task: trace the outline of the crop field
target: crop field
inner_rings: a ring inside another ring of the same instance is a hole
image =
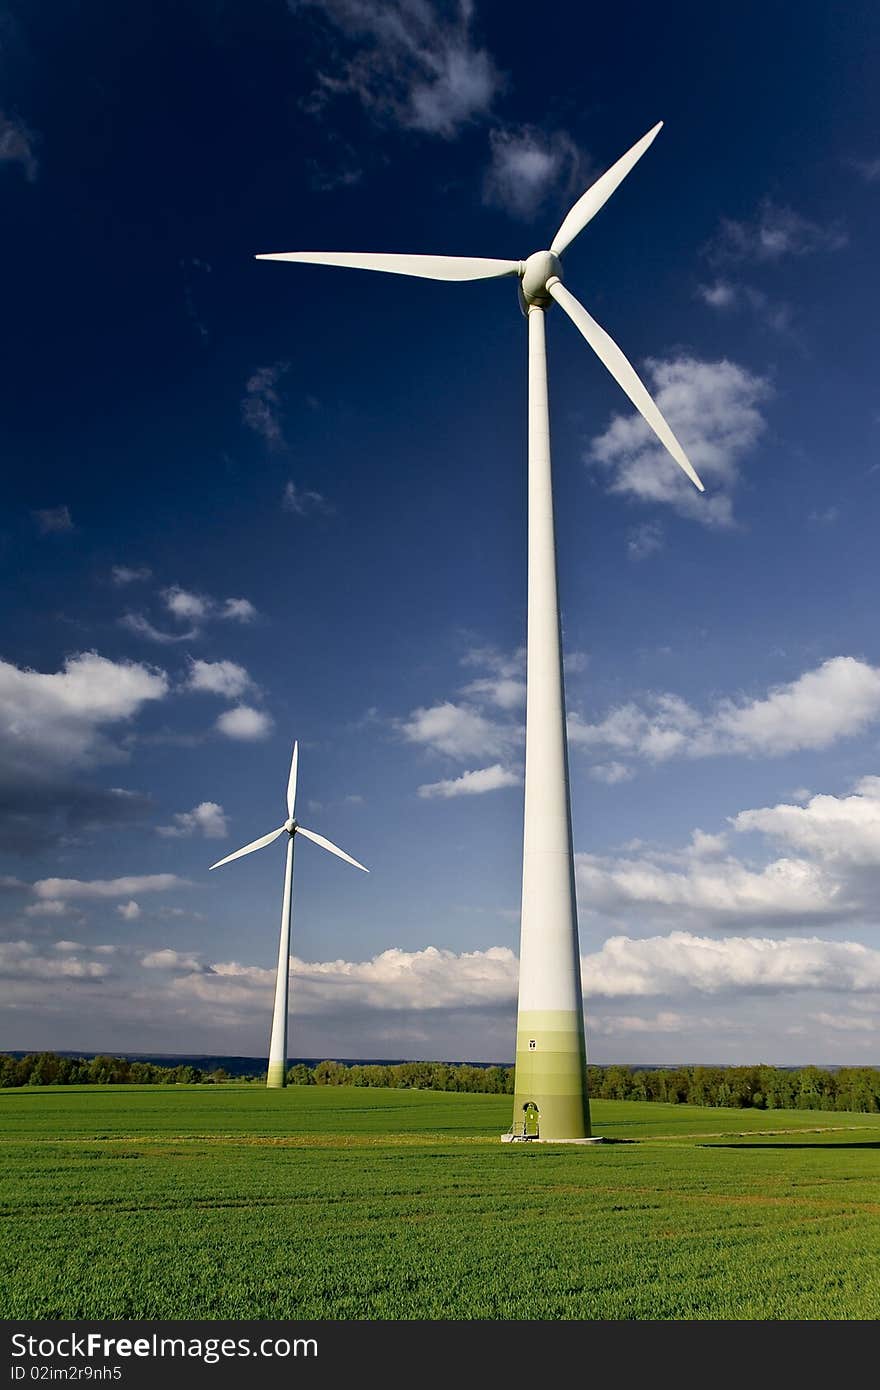
[[[4,1318],[515,1319],[874,1319],[880,1315],[880,1115],[728,1110],[604,1100],[593,1104],[594,1131],[619,1142],[588,1148],[498,1143],[510,1120],[510,1097],[334,1087],[294,1087],[272,1093],[258,1086],[32,1087],[0,1092],[0,1312]]]

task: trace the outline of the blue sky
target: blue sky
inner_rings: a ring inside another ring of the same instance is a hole
[[[611,379],[560,312],[548,315],[552,423],[588,1046],[594,1060],[877,1061],[880,851],[880,653],[876,617],[880,402],[876,381],[880,156],[876,6],[774,6],[560,9],[536,36],[527,5],[335,0],[224,5],[190,0],[170,12],[106,5],[0,6],[0,236],[4,257],[0,681],[0,1046],[263,1053],[268,1035],[282,868],[279,845],[209,876],[209,863],[280,822],[291,742],[300,739],[300,818],[370,866],[369,880],[306,843],[296,854],[292,1054],[508,1058],[512,1055],[518,929],[525,617],[525,328],[511,281],[453,285],[254,261],[254,253],[300,249],[393,250],[521,258],[545,245],[580,192],[660,118],[667,123],[649,152],[565,257],[566,282],[638,366],[707,485],[699,497],[651,441]]]

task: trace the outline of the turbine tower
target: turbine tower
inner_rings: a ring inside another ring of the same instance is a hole
[[[292,912],[292,881],[295,836],[299,834],[368,874],[368,869],[322,836],[300,825],[294,818],[298,763],[298,743],[294,742],[287,791],[288,819],[283,825],[210,866],[212,870],[271,844],[286,832],[288,836],[274,1007],[267,1076],[267,1088],[279,1088],[286,1086],[287,1058],[290,939]]]
[[[525,796],[520,965],[513,1133],[554,1141],[581,1140],[591,1137],[570,808],[565,706],[557,586],[545,343],[545,312],[554,301],[562,308],[679,466],[701,492],[704,488],[670,427],[619,347],[562,283],[562,254],[601,208],[651,144],[663,124],[659,122],[591,186],[572,207],[547,250],[537,251],[524,261],[383,253],[299,252],[265,254],[256,258],[347,267],[447,281],[468,281],[510,276],[518,278],[520,303],[528,323],[528,616]]]

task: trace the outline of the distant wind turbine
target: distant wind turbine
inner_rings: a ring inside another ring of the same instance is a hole
[[[520,969],[513,1132],[549,1140],[576,1140],[590,1137],[590,1124],[571,825],[564,691],[559,620],[551,470],[544,313],[553,301],[559,304],[680,467],[701,492],[704,488],[675,435],[622,351],[563,284],[560,257],[610,197],[656,137],[663,123],[658,123],[587,190],[566,215],[548,250],[537,251],[525,261],[422,255],[345,252],[293,252],[262,255],[256,258],[358,268],[447,281],[468,281],[510,276],[518,278],[520,303],[529,325],[528,437],[529,475],[528,615],[525,800]]]
[[[294,818],[298,763],[298,743],[294,742],[287,792],[288,819],[282,826],[227,856],[211,866],[212,870],[271,844],[284,833],[288,833],[287,851],[274,1008],[267,1077],[267,1086],[271,1088],[286,1086],[290,941],[292,910],[292,878],[295,835],[301,835],[368,874],[368,869],[321,835],[300,825]]]

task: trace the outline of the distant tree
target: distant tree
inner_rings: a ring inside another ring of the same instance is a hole
[[[315,1075],[304,1063],[297,1063],[287,1071],[287,1083],[293,1085],[311,1085],[315,1084]]]

